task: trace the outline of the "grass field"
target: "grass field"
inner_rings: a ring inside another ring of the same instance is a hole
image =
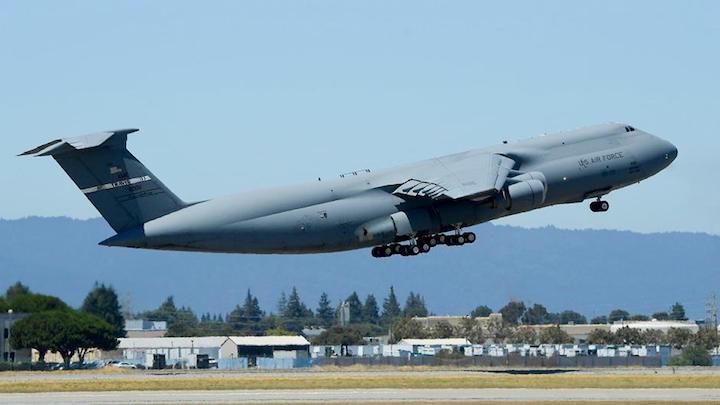
[[[12,381],[0,381],[0,392],[10,393],[96,391],[161,390],[235,390],[300,389],[404,388],[538,388],[542,389],[563,388],[612,388],[619,389],[642,388],[720,388],[720,375],[541,375],[505,375],[467,374],[434,376],[425,374],[417,375],[408,374],[396,375],[325,375],[319,372],[316,376],[305,374],[300,376],[263,374],[221,377],[177,378],[155,378],[133,379],[121,377],[110,379],[94,379],[90,376],[86,379],[81,378],[70,380],[53,380],[50,374],[47,379]]]

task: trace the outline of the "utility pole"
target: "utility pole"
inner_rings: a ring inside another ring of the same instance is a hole
[[[712,329],[717,336],[718,330],[718,316],[717,297],[715,293],[712,293],[708,299],[705,306],[706,312],[705,322],[706,326]]]

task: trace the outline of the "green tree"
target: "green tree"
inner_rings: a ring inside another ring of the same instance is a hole
[[[554,326],[543,328],[538,337],[539,344],[569,344],[574,342],[574,339],[565,331],[561,329],[559,325],[554,325]]]
[[[116,327],[103,319],[95,315],[87,313],[76,313],[76,321],[78,324],[80,338],[78,343],[77,352],[80,364],[84,364],[85,356],[89,350],[94,348],[102,350],[114,350],[118,344]]]
[[[362,332],[354,324],[346,327],[336,325],[329,328],[313,339],[313,344],[318,345],[339,345],[343,346],[356,345],[360,345],[364,344]]]
[[[353,291],[351,295],[347,297],[345,301],[349,305],[350,323],[352,324],[363,323],[363,306],[361,302],[357,293]]]
[[[593,324],[608,324],[608,317],[604,315],[600,316],[597,316],[591,319],[590,323]]]
[[[174,320],[176,316],[177,309],[175,305],[173,296],[168,296],[161,304],[157,309],[143,312],[138,316],[144,319],[154,321],[166,321],[169,327]]]
[[[403,317],[396,320],[392,325],[390,329],[390,336],[389,341],[393,344],[408,338],[427,338],[427,332],[420,322],[411,318],[407,318]]]
[[[31,313],[55,310],[65,310],[69,308],[64,302],[57,297],[39,294],[30,293],[26,294],[15,294],[12,299],[8,300],[8,306],[17,313]]]
[[[250,290],[248,289],[242,306],[236,306],[234,310],[228,315],[228,323],[233,330],[242,335],[248,335],[255,336],[262,335],[265,329],[262,323],[264,314],[259,305],[258,299],[252,295]]]
[[[549,314],[546,308],[542,305],[536,303],[525,311],[521,318],[522,323],[528,325],[538,325],[547,324],[549,319]]]
[[[671,357],[668,362],[668,366],[712,366],[712,359],[708,351],[703,345],[691,344],[684,348],[681,355]]]
[[[536,344],[538,337],[537,333],[534,328],[527,326],[521,326],[514,330],[512,334],[508,339],[509,343],[518,344]]]
[[[53,312],[37,312],[17,321],[12,325],[10,337],[10,346],[17,348],[31,348],[38,351],[39,358],[39,362],[44,363],[44,359],[47,352],[53,345],[53,340],[55,332],[52,328],[56,326],[52,318]]]
[[[524,313],[526,309],[525,304],[521,301],[517,301],[513,300],[498,311],[502,314],[504,322],[511,325],[516,325]]]
[[[118,297],[114,289],[96,282],[94,287],[85,298],[81,307],[81,311],[87,313],[95,315],[103,319],[115,328],[115,337],[125,337],[124,324],[124,318],[121,312]]]
[[[479,321],[478,321],[472,317],[466,317],[462,319],[458,328],[458,335],[467,339],[474,344],[479,344],[484,343],[484,336],[482,327]]]
[[[316,312],[316,317],[322,327],[327,328],[333,325],[335,317],[334,311],[332,307],[327,294],[323,292],[320,297],[320,298]]]
[[[642,339],[645,344],[654,345],[667,344],[668,342],[667,336],[662,330],[656,329],[647,329],[642,332]]]
[[[8,301],[13,301],[17,297],[22,295],[26,295],[31,293],[29,288],[20,282],[19,281],[7,288],[5,295],[5,299]]]
[[[639,314],[634,314],[629,317],[629,320],[634,321],[649,321],[650,319],[647,315]]]
[[[455,331],[452,325],[448,322],[443,320],[437,323],[433,328],[432,333],[432,337],[440,339],[451,338],[455,336]]]
[[[363,322],[373,324],[378,324],[379,320],[379,310],[376,298],[370,293],[366,298],[362,310],[362,316]]]
[[[645,343],[642,332],[638,329],[626,326],[619,329],[615,332],[616,337],[620,344],[633,345],[639,345]]]
[[[492,317],[486,324],[487,332],[487,336],[493,340],[493,343],[498,344],[505,342],[514,333],[514,329],[512,325],[510,325],[499,318]]]
[[[287,303],[285,307],[285,312],[281,314],[284,328],[295,333],[299,333],[307,324],[311,324],[313,320],[313,313],[301,300],[296,288],[293,287],[290,294],[287,299]]]
[[[428,317],[428,311],[425,304],[424,298],[420,294],[416,294],[411,291],[408,296],[406,302],[405,307],[403,311],[403,316],[411,318],[414,317]]]
[[[652,318],[658,320],[668,320],[670,319],[670,315],[666,312],[657,312],[653,314],[652,313]]]
[[[672,307],[669,315],[671,320],[675,320],[680,321],[687,320],[685,313],[685,310],[683,305],[678,302],[676,302]]]
[[[704,327],[699,329],[691,339],[692,344],[694,345],[703,347],[707,350],[711,350],[717,348],[720,344],[717,330],[714,330],[710,327]]]
[[[389,325],[402,315],[402,312],[399,303],[395,294],[393,286],[391,286],[388,296],[383,303],[383,310],[381,316],[381,323],[384,325]]]
[[[681,349],[687,345],[690,341],[692,337],[692,333],[688,329],[682,328],[674,328],[672,327],[668,330],[667,335],[668,343],[677,349]]]
[[[613,309],[608,316],[608,321],[609,323],[613,323],[617,321],[626,320],[629,318],[629,314],[627,311],[620,309]]]
[[[288,302],[287,297],[284,291],[281,294],[277,304],[278,314],[282,315],[286,312],[287,308],[287,304]]]
[[[194,336],[197,334],[198,320],[196,316],[190,308],[182,307],[176,310],[175,315],[172,320],[168,325],[167,336]]]
[[[587,324],[587,320],[585,316],[577,312],[569,310],[565,310],[559,314],[559,324]]]
[[[484,305],[480,305],[475,308],[471,311],[470,316],[474,318],[483,317],[488,317],[492,313],[492,309],[489,307]]]
[[[606,345],[611,344],[617,344],[618,342],[617,336],[609,330],[601,329],[594,329],[590,331],[587,337],[587,342],[590,344],[604,344]]]

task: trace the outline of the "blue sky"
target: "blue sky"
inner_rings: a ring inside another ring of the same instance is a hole
[[[670,169],[642,184],[610,194],[611,212],[593,216],[584,204],[541,210],[501,221],[515,225],[626,229],[640,231],[698,231],[720,234],[720,189],[715,178],[720,142],[720,51],[720,3],[692,1],[505,2],[373,1],[351,2],[288,1],[226,2],[53,2],[3,1],[0,5],[0,117],[1,123],[0,184],[3,188],[0,218],[19,218],[27,215],[93,217],[98,214],[51,159],[16,158],[15,154],[55,138],[117,128],[136,127],[142,131],[130,137],[130,150],[183,199],[196,200],[264,186],[282,185],[367,167],[378,168],[559,130],[608,121],[627,122],[676,143],[681,154]]]

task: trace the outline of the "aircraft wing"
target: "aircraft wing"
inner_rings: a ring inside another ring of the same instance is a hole
[[[393,193],[402,197],[415,197],[437,199],[447,198],[452,199],[467,199],[478,200],[499,192],[504,186],[509,174],[515,165],[515,161],[505,156],[491,153],[483,153],[466,156],[452,156],[436,160],[432,173],[419,173],[398,186]]]

